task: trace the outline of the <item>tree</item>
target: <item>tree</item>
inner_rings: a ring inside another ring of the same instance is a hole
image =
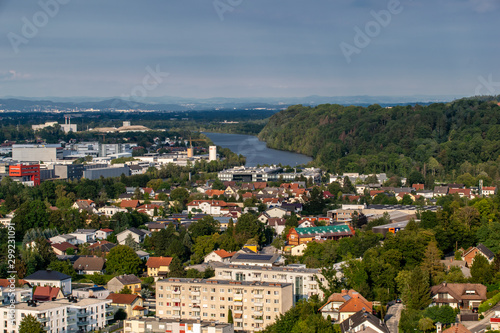
[[[233,318],[232,311],[230,308],[228,311],[228,322],[229,324],[233,324],[234,322]]]
[[[407,309],[420,310],[428,306],[430,303],[429,276],[418,266],[411,271],[405,271],[407,270],[400,271],[396,279],[398,285],[398,289],[401,293],[401,297]]]
[[[133,249],[125,245],[119,245],[110,250],[107,256],[106,268],[109,273],[124,274],[133,274],[138,275],[141,262],[139,258]]]
[[[434,329],[434,325],[432,319],[431,319],[427,317],[422,317],[418,322],[418,329],[424,331],[429,331]]]
[[[124,244],[125,245],[131,248],[135,251],[137,251],[141,249],[140,245],[135,241],[131,233],[129,233],[125,239]]]
[[[24,317],[21,321],[19,328],[19,333],[42,333],[44,332],[43,325],[37,320],[35,316],[28,314],[28,315]]]
[[[185,205],[190,195],[188,190],[184,188],[180,187],[177,188],[171,191],[170,196],[171,200],[176,201],[177,201],[183,205]]]
[[[407,184],[411,186],[411,185],[416,184],[421,184],[425,183],[425,178],[421,173],[417,171],[412,171],[414,172],[411,172],[407,180]]]
[[[119,294],[132,294],[132,290],[126,286],[124,286],[119,292]]]
[[[431,276],[431,280],[435,285],[435,279],[438,273],[444,271],[444,265],[440,261],[442,255],[440,250],[439,250],[435,241],[431,241],[427,247],[425,252],[423,261],[421,265],[423,270],[427,272]]]
[[[470,273],[472,277],[472,281],[476,283],[487,284],[491,284],[493,277],[493,270],[487,259],[481,254],[477,253],[474,259],[470,269]]]
[[[56,260],[50,263],[47,268],[67,275],[72,277],[73,279],[76,278],[76,272],[73,266],[69,260],[64,261]]]
[[[186,272],[184,266],[181,261],[178,257],[173,257],[173,258],[169,266],[168,278],[169,277],[185,277]]]
[[[208,215],[193,223],[189,227],[189,231],[193,240],[201,236],[212,235],[220,230],[220,223],[213,218],[212,216]]]
[[[263,243],[264,241],[262,238],[264,231],[264,225],[258,220],[256,216],[250,213],[246,213],[241,215],[238,219],[238,221],[235,227],[235,237],[236,241],[242,245],[249,239],[256,237],[259,239],[259,243]]]

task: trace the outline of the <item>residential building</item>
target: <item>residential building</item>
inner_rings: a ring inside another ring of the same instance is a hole
[[[66,242],[72,245],[77,245],[78,243],[78,241],[76,237],[72,235],[68,234],[63,234],[65,235],[59,235],[49,238],[49,240],[51,243],[52,244],[57,244]]]
[[[120,292],[123,288],[127,287],[129,289],[135,294],[140,295],[141,287],[141,280],[133,274],[127,275],[120,275],[112,278],[107,284],[107,289],[111,291],[116,293]]]
[[[325,226],[305,228],[291,228],[288,233],[286,237],[289,245],[298,245],[309,242],[314,241],[325,240],[330,239],[337,240],[346,237],[351,237],[354,235],[354,231],[347,225],[335,225],[331,226]]]
[[[289,283],[293,285],[294,302],[303,299],[307,299],[313,295],[318,295],[322,299],[323,293],[320,287],[322,285],[328,288],[328,283],[322,274],[320,269],[314,269],[306,268],[305,265],[296,266],[272,267],[255,266],[237,265],[229,265],[225,266],[215,266],[215,274],[214,278],[224,280],[235,281],[266,282],[270,281],[282,283]]]
[[[277,317],[290,309],[293,305],[293,288],[291,283],[278,283],[260,282],[194,279],[178,278],[171,278],[156,282],[156,302],[157,316],[162,318],[189,319],[196,319],[227,322],[228,311],[232,309],[235,329],[249,331],[259,331],[268,325],[274,323]]]
[[[30,315],[36,317],[38,321],[42,323],[45,332],[50,333],[73,332],[90,332],[104,328],[113,317],[111,310],[108,306],[109,300],[89,299],[83,299],[79,300],[75,299],[64,299],[48,302],[38,303],[34,301],[30,301],[26,303],[21,303],[16,305],[14,314],[14,318],[10,317],[9,306],[0,307],[0,332],[18,332],[19,324],[25,316]]]
[[[154,277],[156,282],[159,277],[163,278],[167,276],[169,271],[169,266],[172,260],[172,257],[166,257],[160,256],[162,257],[149,257],[149,258],[146,264],[147,268],[147,273],[148,277]]]
[[[27,301],[32,299],[33,295],[33,289],[28,287],[27,285],[24,287],[15,287],[11,288],[10,283],[3,285],[0,282],[0,305],[7,305],[14,304]]]
[[[485,196],[491,196],[496,194],[497,193],[497,189],[495,185],[494,187],[481,187],[481,190],[480,195]]]
[[[143,305],[143,299],[139,295],[129,294],[124,294],[110,293],[106,299],[111,301],[111,305],[114,309],[116,311],[121,308],[127,313],[127,317],[142,316],[147,315],[147,309]]]
[[[77,247],[67,242],[61,242],[63,243],[59,243],[51,244],[51,247],[56,255],[64,255],[68,249],[73,249],[73,250],[75,253],[78,248]]]
[[[194,200],[187,204],[187,208],[188,212],[200,212],[204,214],[213,215],[221,215],[221,208],[229,205],[225,201],[219,200]]]
[[[40,270],[24,278],[25,281],[29,283],[33,286],[46,286],[57,287],[61,289],[64,295],[71,294],[71,277],[65,274],[61,273],[57,271],[47,270]]]
[[[9,175],[13,180],[18,181],[27,186],[36,186],[40,185],[41,180],[40,179],[40,164],[34,164],[30,165],[28,164],[20,164],[16,165],[9,165]]]
[[[453,323],[450,327],[442,331],[437,330],[438,333],[470,333],[472,332],[461,323]]]
[[[278,180],[280,174],[284,170],[280,167],[273,166],[271,167],[249,167],[242,166],[238,167],[235,167],[231,169],[227,169],[219,172],[217,177],[222,181],[231,181],[254,182],[266,182],[276,180]]]
[[[44,286],[39,286],[34,291],[32,299],[36,301],[53,301],[58,299],[62,299],[65,297],[64,296],[60,288],[56,287]]]
[[[299,245],[291,247],[290,250],[290,254],[293,256],[302,256],[304,252],[307,248],[307,244],[305,243]]]
[[[87,213],[92,214],[97,214],[98,212],[96,208],[95,207],[95,203],[91,200],[77,200],[72,206],[72,208],[76,209],[80,212],[86,211]]]
[[[234,328],[233,324],[222,323],[220,322],[217,323],[209,321],[205,321],[184,319],[183,320],[168,318],[153,318],[136,317],[124,320],[124,333],[156,333],[173,332],[196,333],[234,333]]]
[[[465,251],[462,255],[462,260],[464,260],[469,268],[472,264],[476,255],[478,254],[483,256],[487,259],[490,264],[493,262],[495,254],[488,248],[484,245],[480,243],[477,246],[473,247],[471,247]]]
[[[100,274],[104,274],[104,265],[105,261],[104,258],[98,257],[79,257],[73,265],[73,267],[77,273],[77,274],[82,275],[89,274],[91,275],[95,273]]]
[[[490,322],[491,330],[500,330],[500,311],[498,310],[497,309],[494,313],[494,315],[490,318]]]
[[[204,261],[205,263],[214,262],[229,263],[231,259],[236,253],[237,252],[227,252],[227,251],[223,249],[219,249],[213,251],[207,255],[205,256]]]
[[[329,316],[333,321],[342,322],[356,313],[356,312],[361,311],[372,313],[373,309],[372,302],[367,301],[363,296],[356,291],[351,289],[352,290],[343,290],[339,293],[334,293],[328,297],[327,301],[319,310],[325,319]]]
[[[101,286],[102,287],[96,286],[98,287],[87,287],[75,289],[73,289],[72,294],[72,296],[74,296],[78,298],[89,298],[106,299],[109,295],[112,292],[105,288]]]
[[[232,256],[230,260],[231,264],[240,265],[261,266],[265,266],[269,267],[282,263],[283,259],[280,254],[263,254],[243,252],[238,252]]]
[[[360,332],[379,333],[390,333],[390,332],[386,325],[378,318],[371,313],[366,311],[360,310],[347,319],[343,321],[340,325],[341,331],[343,333]]]
[[[104,229],[97,230],[95,233],[95,239],[105,240],[109,236],[113,233],[113,230],[108,228],[102,228]]]
[[[76,238],[76,243],[79,244],[83,244],[93,242],[95,241],[95,237],[96,229],[78,229],[68,235],[73,236]]]
[[[436,286],[431,287],[431,297],[432,301],[431,305],[439,306],[442,305],[448,305],[453,308],[466,309],[472,309],[477,308],[481,302],[487,299],[486,292],[486,286],[480,284],[462,283],[448,283],[444,282]]]
[[[140,244],[144,241],[145,237],[150,236],[151,232],[147,230],[139,229],[132,227],[116,235],[118,243],[123,246],[125,243],[126,238],[130,235],[131,235],[133,239],[136,243]]]

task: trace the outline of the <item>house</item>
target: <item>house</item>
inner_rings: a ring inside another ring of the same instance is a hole
[[[140,260],[146,260],[146,262],[149,258],[150,254],[147,252],[141,250],[137,250],[136,252],[135,250],[136,255],[138,256]]]
[[[108,228],[104,228],[104,229],[97,230],[95,233],[95,239],[99,239],[104,240],[108,238],[113,232],[113,230]]]
[[[99,255],[99,252],[101,255],[105,255],[110,252],[110,250],[116,246],[116,244],[110,242],[105,240],[101,240],[89,246],[88,249],[93,255]]]
[[[95,203],[91,200],[77,200],[72,206],[72,208],[76,209],[80,212],[86,211],[87,213],[92,214],[97,214],[98,212],[96,208],[95,207]]]
[[[497,309],[494,313],[494,315],[490,318],[490,322],[491,330],[500,330],[500,311],[498,310]]]
[[[412,188],[416,191],[424,190],[424,184],[412,184]]]
[[[104,265],[105,261],[104,258],[98,257],[79,257],[73,265],[73,267],[77,273],[77,274],[81,275],[90,274],[90,275],[95,273],[100,274],[104,274]]]
[[[160,211],[163,207],[161,205],[153,204],[144,204],[136,208],[138,212],[146,214],[152,217],[158,215]],[[156,211],[156,215],[155,213]]]
[[[276,234],[281,235],[284,230],[285,230],[286,225],[286,220],[283,218],[276,217],[272,217],[267,220],[267,225],[275,230]]]
[[[291,228],[288,233],[286,237],[289,245],[298,245],[309,242],[314,241],[318,241],[326,239],[330,239],[337,240],[341,238],[347,237],[351,237],[354,235],[354,231],[347,225],[335,225],[331,226],[325,226],[305,228]]]
[[[141,280],[133,274],[127,275],[120,275],[113,278],[107,283],[107,289],[113,292],[117,293],[121,291],[122,289],[126,287],[132,291],[132,293],[139,295],[141,290]]]
[[[286,215],[287,215],[287,211],[285,208],[279,207],[274,207],[267,209],[265,212],[266,215],[270,217],[280,217],[280,218]]]
[[[472,332],[463,325],[464,324],[458,323],[453,323],[451,327],[445,330],[440,332],[438,328],[437,332],[440,333],[470,333]]]
[[[343,321],[340,325],[341,331],[343,333],[360,332],[379,333],[390,333],[390,332],[386,325],[379,319],[370,312],[361,310],[357,312],[347,319]]]
[[[50,240],[51,244],[55,244],[60,243],[67,242],[70,244],[74,245],[78,244],[77,238],[74,236],[69,234],[65,234],[63,235],[59,235],[49,238],[49,242]]]
[[[220,200],[194,200],[187,204],[187,208],[188,212],[199,212],[210,215],[221,215],[221,208],[227,206],[227,202]]]
[[[77,244],[81,244],[93,242],[95,241],[95,237],[96,229],[77,229],[76,231],[69,234],[70,235],[75,237],[76,239]]]
[[[252,253],[238,252],[232,256],[230,263],[232,264],[239,265],[262,266],[273,267],[271,266],[278,265],[282,260],[281,255],[277,254],[262,254]]]
[[[33,298],[31,299],[38,301],[53,301],[58,299],[62,299],[65,297],[64,296],[60,288],[56,287],[46,286],[40,286],[35,289],[35,290],[33,294]]]
[[[364,311],[372,313],[373,309],[372,303],[367,301],[363,296],[356,291],[351,289],[352,290],[343,290],[339,293],[334,293],[328,297],[327,301],[319,310],[325,319],[329,316],[334,321],[341,322],[353,315],[359,311]]]
[[[155,281],[160,277],[164,278],[168,276],[167,275],[169,271],[169,266],[172,260],[172,257],[166,257],[160,256],[162,257],[150,257],[147,262],[146,264],[147,268],[147,276],[150,277],[154,277]]]
[[[453,194],[457,194],[462,198],[467,198],[471,199],[472,197],[471,193],[471,189],[463,188],[452,188],[450,187],[448,191],[448,194],[452,195]]]
[[[140,192],[143,194],[147,194],[149,198],[155,198],[156,193],[155,192],[153,189],[154,188],[147,187],[143,187],[145,188],[140,188]]]
[[[72,249],[76,252],[77,249],[79,249],[75,246],[67,242],[63,242],[61,243],[51,244],[51,247],[56,255],[64,255],[68,249]]]
[[[449,187],[447,186],[436,186],[433,191],[434,197],[438,197],[445,196],[448,194]]]
[[[462,283],[464,284],[456,283],[449,283],[443,282],[442,284],[431,287],[431,292],[432,306],[448,305],[453,308],[466,309],[473,309],[478,307],[481,302],[487,299],[486,294],[486,286],[480,284]]]
[[[297,228],[305,228],[316,227],[316,226],[312,220],[308,219],[303,219],[299,221],[298,220],[298,224]]]
[[[127,318],[124,323],[125,332],[143,333],[158,332],[172,332],[195,333],[234,333],[234,324],[219,322],[217,324],[212,321],[204,320],[200,320],[168,318],[146,317],[135,317],[133,318]]]
[[[126,238],[130,235],[131,235],[134,241],[139,244],[143,242],[145,238],[151,234],[151,232],[147,230],[138,229],[132,227],[116,235],[118,243],[124,246]]]
[[[129,211],[125,208],[118,207],[114,206],[106,206],[98,209],[98,212],[108,217],[112,217],[114,215],[119,212],[123,212],[125,213]]]
[[[205,256],[204,261],[205,263],[214,262],[229,263],[231,259],[236,253],[237,252],[227,252],[227,251],[223,249],[219,249],[213,251],[207,255]]]
[[[24,278],[24,280],[33,286],[47,286],[56,287],[60,288],[64,295],[71,294],[71,277],[65,274],[56,271],[48,270],[40,270]]]
[[[479,254],[483,256],[487,259],[490,264],[493,262],[495,254],[483,244],[479,243],[476,247],[471,247],[465,251],[462,255],[462,260],[464,260],[469,268],[472,264],[476,255]]]
[[[122,308],[127,314],[127,318],[138,316],[145,316],[147,313],[147,309],[143,305],[143,300],[140,296],[131,294],[123,294],[111,293],[106,299],[111,301],[111,306],[117,309]]]
[[[302,256],[304,252],[307,248],[307,244],[305,243],[295,246],[293,246],[290,250],[290,254],[293,256]]]
[[[109,296],[111,292],[105,288],[101,286],[94,286],[92,287],[85,287],[77,289],[73,289],[72,294],[74,296],[79,298],[83,298],[85,299],[90,298],[105,299]]]
[[[120,203],[120,207],[122,208],[135,210],[139,205],[139,200],[122,200]]]
[[[208,195],[206,196],[211,197],[223,195],[225,194],[225,192],[224,190],[220,190],[210,189],[205,191],[205,195]]]
[[[485,196],[491,196],[496,194],[497,192],[497,188],[495,187],[482,187],[481,190],[480,195]]]

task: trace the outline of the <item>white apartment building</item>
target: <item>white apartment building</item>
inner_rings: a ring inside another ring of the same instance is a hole
[[[199,333],[234,333],[234,327],[232,324],[224,323],[216,323],[207,321],[193,320],[181,320],[169,318],[157,318],[135,317],[124,321],[124,333],[159,333],[172,332]]]
[[[320,272],[320,269],[315,269],[305,268],[305,265],[279,267],[275,266],[270,267],[258,266],[236,265],[229,265],[225,266],[215,267],[215,278],[222,280],[260,282],[271,281],[281,283],[290,283],[293,287],[293,293],[295,302],[301,299],[307,299],[313,295],[319,295],[320,299],[324,297],[324,294],[320,288],[316,277],[323,286],[328,287],[328,283],[324,277]]]
[[[276,318],[290,309],[293,305],[293,298],[292,283],[279,283],[201,279],[171,278],[158,281],[156,285],[156,302],[157,316],[161,318],[190,319],[227,323],[230,309],[232,313],[235,329],[251,332],[258,331],[275,322]]]
[[[65,299],[48,302],[38,303],[33,302],[16,304],[12,315],[12,309],[8,306],[0,307],[0,332],[17,333],[22,319],[28,315],[36,317],[42,324],[46,333],[89,332],[101,329],[107,325],[107,322],[113,318],[112,308],[108,304],[111,300],[89,299],[85,299],[77,300],[76,298],[71,300]]]

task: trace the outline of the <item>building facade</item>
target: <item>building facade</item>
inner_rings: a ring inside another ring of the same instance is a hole
[[[217,323],[205,321],[193,320],[179,320],[171,319],[148,318],[135,317],[124,321],[124,332],[137,333],[158,333],[173,332],[196,333],[234,333],[234,328],[232,324],[222,323]]]

